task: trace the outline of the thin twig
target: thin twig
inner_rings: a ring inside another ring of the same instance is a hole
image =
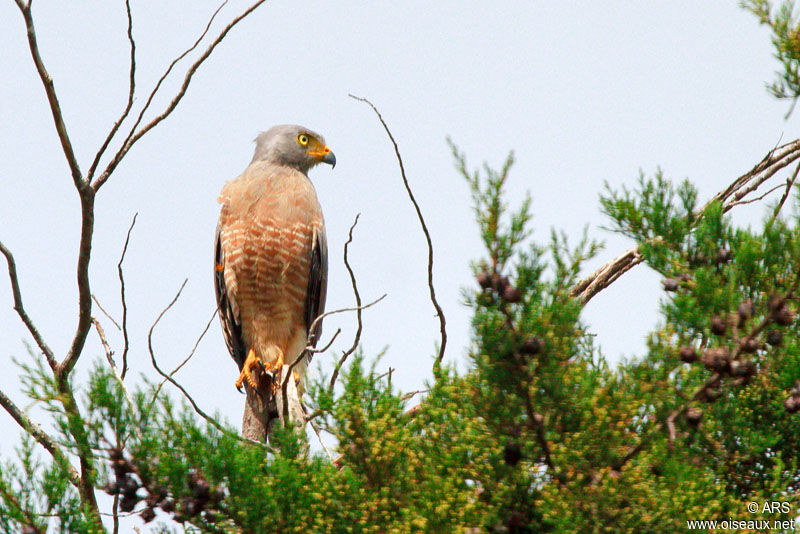
[[[320,444],[322,448],[330,460],[333,462],[334,458],[333,454],[328,448],[323,441],[319,427],[312,420],[308,419],[308,422],[317,436]]]
[[[327,351],[330,347],[336,338],[341,332],[341,328],[337,328],[337,330],[331,338],[327,344],[320,348],[315,347],[310,345],[306,346],[304,353],[305,352],[312,354],[321,353]]]
[[[427,389],[418,390],[410,392],[403,394],[400,398],[401,401],[404,401],[412,399],[413,397],[420,394],[424,394],[430,392],[430,388],[425,388]]]
[[[33,338],[44,355],[51,369],[55,370],[58,365],[52,350],[44,340],[23,306],[15,262],[12,253],[0,241],[0,251],[6,257],[14,304],[14,309],[27,328]]]
[[[199,407],[191,395],[187,392],[185,388],[162,370],[158,365],[152,343],[152,337],[154,329],[166,313],[176,303],[189,279],[185,279],[176,294],[170,302],[160,313],[151,327],[148,334],[148,348],[152,364],[155,370],[164,378],[181,391],[185,398],[189,401],[195,412],[208,422],[212,426],[216,429],[225,434],[231,436],[240,441],[258,445],[264,448],[271,450],[269,446],[258,441],[249,439],[242,437],[235,433],[231,432],[223,426]]]
[[[785,190],[781,198],[776,206],[770,219],[767,226],[771,226],[777,218],[785,203],[798,176],[798,172],[800,171],[800,164],[798,164],[795,169],[795,170],[790,179],[788,179],[785,185]]]
[[[133,413],[134,409],[134,406],[132,398],[119,372],[113,359],[113,351],[108,342],[103,329],[98,320],[94,317],[92,317],[92,322],[94,325],[104,350],[107,361],[117,382],[122,390],[127,402],[129,408]]]
[[[174,369],[169,374],[170,377],[174,376],[194,355],[201,341],[210,328],[211,325],[218,311],[216,307],[205,327],[197,339],[193,347],[187,357]],[[154,399],[158,394],[164,385],[168,379],[163,379],[158,385],[154,394]]]
[[[343,308],[324,313],[317,318],[320,319],[329,315],[346,312],[364,310],[376,304],[384,299],[388,294],[383,294],[382,296],[364,305],[356,307],[347,308]],[[335,384],[335,379],[340,369],[350,352],[351,351],[345,351],[337,363],[329,387],[332,388]]]
[[[284,395],[286,395],[286,386],[290,376],[291,376],[295,366],[301,362],[311,354],[324,352],[330,347],[336,338],[341,332],[341,327],[334,334],[327,344],[323,348],[317,349],[311,345],[307,345],[306,347],[288,367],[288,370],[285,377],[283,377],[281,385]]]
[[[216,9],[209,19],[203,31],[193,44],[187,49],[173,60],[159,79],[150,93],[143,107],[140,111],[124,142],[126,142],[133,136],[143,117],[159,90],[162,84],[171,72],[175,65],[195,49],[205,37],[209,31],[213,22],[218,14],[227,3],[228,0],[224,0]]]
[[[118,330],[122,330],[120,326],[114,319],[103,307],[95,295],[91,293],[91,297],[93,301],[97,306],[100,311],[105,315]]]
[[[53,80],[46,69],[40,54],[32,15],[30,2],[26,3],[22,0],[15,1],[23,16],[25,22],[30,52],[37,71],[44,87],[56,130],[76,188],[81,189],[85,183],[69,137],[55,89]]]
[[[359,343],[363,328],[361,310],[356,311],[357,321],[357,328],[353,343],[349,349],[344,352],[334,368],[330,381],[329,390],[333,391],[338,375],[347,358],[355,351]],[[344,263],[349,275],[357,307],[361,307],[361,299],[354,273],[349,263],[348,248],[353,239],[353,231],[357,224],[360,216],[358,212],[349,230],[348,239],[345,243],[343,255]]]
[[[786,184],[780,184],[773,187],[759,196],[743,200],[732,202],[728,205],[729,209],[736,206],[749,204],[757,202],[763,200],[767,196],[776,191],[786,186]]]
[[[123,112],[113,126],[100,148],[97,152],[87,174],[87,181],[91,182],[101,158],[110,143],[121,125],[129,114],[133,104],[135,89],[135,71],[136,67],[135,56],[136,47],[132,32],[132,18],[130,0],[125,0],[125,4],[127,19],[127,34],[129,43],[130,53],[129,85],[128,98],[126,106]]]
[[[124,344],[122,359],[122,371],[121,376],[124,380],[128,368],[127,361],[127,357],[129,349],[129,341],[127,325],[127,315],[128,313],[126,300],[125,285],[122,266],[127,250],[132,230],[135,224],[139,212],[135,212],[132,221],[127,233],[123,249],[117,267],[120,284],[120,294],[122,309],[122,328]]]
[[[184,80],[178,92],[164,110],[147,124],[136,131],[132,130],[121,147],[106,167],[102,174],[96,178],[92,185],[96,192],[108,179],[122,159],[136,142],[151,129],[157,125],[172,113],[186,93],[192,78],[198,69],[234,26],[267,0],[258,0],[243,12],[232,20],[209,45],[197,60],[190,66],[185,75]]]
[[[400,169],[402,178],[409,197],[415,209],[427,242],[428,250],[428,264],[427,268],[428,282],[430,297],[440,323],[441,344],[434,365],[435,370],[439,368],[444,355],[447,338],[446,331],[446,321],[443,311],[436,298],[433,280],[433,248],[431,238],[425,221],[418,204],[411,190],[405,171],[403,163],[398,146],[388,126],[384,120],[381,114],[373,103],[367,99],[350,94],[349,96],[354,99],[368,104],[374,111],[383,126],[393,145],[395,153]]]

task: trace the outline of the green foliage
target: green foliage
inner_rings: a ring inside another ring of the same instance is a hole
[[[777,73],[778,79],[767,87],[776,98],[796,100],[800,94],[800,24],[795,14],[795,3],[791,0],[782,0],[777,7],[769,0],[743,0],[741,6],[756,16],[761,24],[769,26],[772,31],[772,42],[775,48],[775,55],[782,67],[782,71]]]
[[[269,447],[243,441],[232,427],[211,425],[149,383],[129,398],[104,363],[94,367],[82,399],[79,440],[63,407],[57,385],[36,355],[23,367],[23,391],[53,417],[56,442],[74,457],[89,447],[96,490],[116,496],[116,510],[137,514],[154,532],[373,533],[438,532],[683,532],[689,519],[791,519],[793,512],[749,514],[745,503],[781,500],[798,509],[800,420],[793,412],[800,410],[800,334],[795,312],[800,281],[800,226],[797,219],[767,218],[757,230],[733,227],[718,203],[698,210],[696,190],[688,181],[674,187],[659,170],[652,179],[641,175],[636,189],[606,190],[600,201],[613,229],[636,241],[646,264],[665,278],[660,323],[648,339],[646,354],[612,367],[597,353],[581,317],[581,305],[569,296],[583,265],[600,247],[585,237],[574,247],[557,231],[543,244],[531,240],[528,198],[510,215],[502,196],[512,159],[500,171],[468,172],[465,157],[453,148],[456,164],[471,189],[487,256],[474,263],[477,286],[465,290],[466,301],[474,310],[469,369],[461,374],[446,366],[438,371],[423,397],[396,391],[388,374],[357,352],[332,391],[325,375],[308,385],[308,405],[315,424],[335,441],[335,460],[320,452],[309,452],[305,434],[297,428],[276,428]],[[19,459],[0,468],[0,527],[7,531],[97,532],[76,490],[68,481],[66,465],[42,461],[28,438],[18,450]]]

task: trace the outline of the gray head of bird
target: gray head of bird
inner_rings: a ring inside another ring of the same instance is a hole
[[[252,162],[261,161],[287,166],[298,169],[305,174],[312,167],[320,163],[326,163],[334,167],[336,162],[335,155],[327,145],[321,135],[307,128],[297,125],[277,125],[262,133],[255,139],[256,147]]]

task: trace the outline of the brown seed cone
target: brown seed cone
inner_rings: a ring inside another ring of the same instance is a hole
[[[703,410],[698,407],[690,407],[686,412],[686,419],[689,424],[693,426],[697,426],[700,422],[702,418],[703,414]]]
[[[721,373],[724,373],[728,368],[730,360],[730,353],[727,347],[712,347],[704,351],[702,358],[702,362],[709,370]]]
[[[797,412],[800,408],[800,397],[796,396],[791,396],[784,401],[784,405],[787,412],[791,414]]]
[[[662,282],[663,290],[669,292],[676,291],[679,287],[679,283],[677,279],[671,278],[665,278]]]
[[[747,337],[741,341],[741,351],[745,353],[755,353],[760,347],[760,342],[755,338]]]
[[[726,330],[726,322],[722,317],[716,316],[712,318],[710,324],[710,328],[713,334],[718,335],[724,335]]]
[[[692,363],[698,360],[698,356],[696,350],[690,346],[682,346],[679,350],[679,356],[680,360],[686,363]]]
[[[772,330],[767,333],[766,339],[767,343],[773,346],[780,346],[782,343],[782,333],[778,330]]]
[[[789,326],[794,319],[795,314],[793,310],[787,306],[784,305],[773,313],[773,316],[776,323],[782,326]]]
[[[730,362],[730,374],[737,377],[746,376],[752,376],[755,371],[755,365],[752,361],[748,360],[740,359],[742,360],[735,360]]]
[[[506,302],[511,303],[519,303],[522,299],[522,295],[520,291],[512,285],[508,285],[503,289],[502,297]]]
[[[476,277],[477,281],[479,285],[482,289],[489,289],[492,284],[490,274],[486,271],[481,271]]]
[[[533,355],[537,354],[542,350],[543,344],[541,340],[537,337],[531,337],[524,340],[521,344],[519,348],[519,352],[526,355]]]

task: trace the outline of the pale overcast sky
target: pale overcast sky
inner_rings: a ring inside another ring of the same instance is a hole
[[[217,195],[224,182],[238,175],[251,159],[254,136],[277,123],[299,123],[322,133],[337,155],[337,167],[311,171],[325,215],[331,253],[328,310],[353,305],[353,295],[340,256],[350,223],[361,212],[350,257],[365,301],[389,293],[385,301],[364,313],[363,345],[367,356],[389,347],[380,367],[395,367],[394,381],[404,390],[418,389],[429,376],[439,330],[426,290],[426,245],[403,187],[392,148],[370,108],[347,97],[349,92],[370,98],[381,110],[399,143],[410,181],[428,223],[435,248],[435,283],[448,323],[447,360],[464,363],[470,340],[470,310],[461,304],[460,290],[473,284],[469,262],[483,255],[466,185],[456,172],[445,139],[450,135],[474,165],[500,165],[511,148],[517,156],[508,187],[511,206],[530,190],[536,239],[547,241],[551,227],[563,229],[576,241],[585,225],[608,245],[592,267],[623,252],[630,243],[603,230],[598,198],[603,182],[634,184],[640,169],[651,174],[659,165],[670,179],[692,178],[705,199],[753,166],[773,145],[797,136],[796,118],[783,121],[789,104],[772,99],[763,87],[777,68],[767,30],[733,1],[497,2],[413,1],[267,2],[234,30],[199,70],[177,112],[139,142],[99,194],[91,269],[93,293],[118,321],[121,316],[116,266],[132,216],[139,213],[125,263],[131,339],[131,377],[156,378],[147,353],[146,332],[185,278],[189,279],[182,298],[157,328],[154,344],[163,367],[174,368],[188,353],[215,307],[211,275],[213,236],[218,212]],[[77,309],[75,269],[79,223],[78,202],[28,49],[23,22],[13,1],[2,0],[0,14],[0,239],[15,253],[26,309],[61,359],[73,336]],[[128,55],[124,2],[36,0],[34,10],[42,56],[55,82],[69,132],[84,171],[127,98]],[[216,7],[216,1],[167,2],[132,0],[137,49],[137,110],[168,63],[193,42]],[[642,353],[645,335],[657,322],[659,279],[640,266],[588,304],[585,314],[603,351],[612,361]],[[244,398],[232,386],[238,373],[215,322],[192,360],[177,376],[204,409],[221,414],[238,427]],[[14,311],[7,277],[0,277],[0,388],[25,407],[12,357],[28,359],[23,341],[30,339]],[[342,314],[325,320],[326,337],[343,328],[330,353],[315,357],[328,370],[333,358],[352,342],[355,316]],[[0,455],[8,455],[19,430],[9,415],[0,412]],[[187,63],[181,63],[152,109],[160,112],[175,92]],[[84,373],[103,353],[93,332],[78,369]],[[232,1],[220,14],[216,30],[244,8],[246,2]],[[96,310],[117,352],[121,354],[121,334]]]

